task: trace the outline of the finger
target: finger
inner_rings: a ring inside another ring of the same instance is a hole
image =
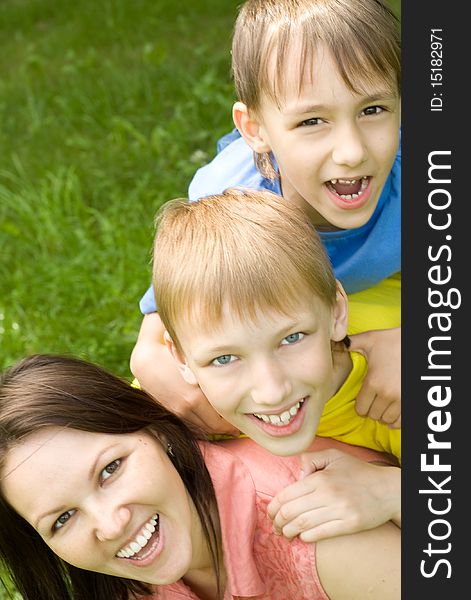
[[[273,528],[275,532],[281,533],[287,537],[294,537],[303,530],[318,523],[319,516],[315,512],[325,510],[326,504],[321,501],[319,505],[316,496],[310,495],[305,501],[296,501],[283,505],[278,512],[273,520]]]
[[[375,391],[371,387],[370,389],[365,381],[362,387],[359,392],[355,401],[355,409],[358,415],[364,417],[368,416],[368,414],[374,402],[376,395]]]
[[[281,528],[281,532],[283,536],[289,539],[292,539],[300,535],[314,530],[318,527],[336,518],[328,507],[320,507],[320,508],[302,513]]]
[[[268,504],[267,509],[267,513],[269,518],[273,521],[276,517],[281,507],[281,504],[277,497],[276,497]]]
[[[357,532],[358,530],[347,522],[340,519],[336,519],[331,521],[325,522],[300,533],[298,537],[302,541],[306,543],[314,543],[326,539]]]
[[[315,452],[306,452],[301,454],[300,457],[302,476],[304,478],[317,471],[324,469],[336,459],[338,455],[330,449],[326,449]]]
[[[374,400],[368,412],[367,416],[375,420],[380,421],[383,419],[383,415],[384,413],[390,405],[391,402],[389,398],[386,398],[382,396],[376,395]]]
[[[401,414],[401,403],[393,401],[386,409],[383,413],[381,420],[383,422],[391,425],[396,422],[400,418]]]
[[[293,513],[290,513],[289,503],[305,497],[315,492],[317,488],[316,474],[314,473],[288,486],[280,491],[272,500],[268,505],[267,510],[268,516],[273,520],[277,515],[281,515],[277,518],[286,520],[292,518]]]

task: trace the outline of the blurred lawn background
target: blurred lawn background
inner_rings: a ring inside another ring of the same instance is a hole
[[[233,92],[230,76],[230,38],[239,0],[8,0],[0,1],[0,370],[31,352],[71,353],[96,362],[129,379],[129,357],[141,322],[138,301],[150,282],[150,262],[154,215],[158,207],[168,199],[185,195],[194,171],[214,155],[216,139],[232,128],[231,111]],[[390,2],[399,15],[400,2]]]
[[[229,46],[238,0],[75,0],[2,0],[0,7],[0,303],[0,369],[32,352],[68,352],[93,360],[126,377],[130,376],[128,362],[141,320],[137,303],[150,282],[150,257],[155,209],[169,198],[184,196],[194,171],[214,155],[216,139],[232,128],[231,113],[232,91]]]

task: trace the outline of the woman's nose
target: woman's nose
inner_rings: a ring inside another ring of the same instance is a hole
[[[123,536],[130,521],[131,515],[130,510],[124,506],[117,506],[115,507],[101,508],[96,511],[94,516],[95,522],[95,536],[101,541],[108,541],[117,539]]]

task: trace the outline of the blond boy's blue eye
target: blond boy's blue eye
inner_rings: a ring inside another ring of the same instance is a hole
[[[319,125],[322,121],[322,119],[312,117],[314,118],[305,119],[307,120],[302,121],[301,126],[308,126]]]
[[[287,336],[282,340],[281,344],[284,345],[288,345],[293,344],[300,341],[304,336],[304,334],[300,332],[296,332]]]
[[[234,361],[235,359],[234,355],[221,355],[213,360],[211,364],[215,365],[216,366],[223,366],[228,364]]]

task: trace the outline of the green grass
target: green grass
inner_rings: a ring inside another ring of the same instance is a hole
[[[126,377],[130,376],[128,362],[141,320],[137,302],[150,281],[150,257],[154,213],[169,198],[184,196],[194,171],[214,154],[216,139],[232,127],[230,110],[233,94],[229,73],[229,48],[232,27],[239,0],[102,0],[2,0],[0,7],[0,323],[0,369],[27,354],[35,352],[70,352],[93,360]]]
[[[128,360],[141,321],[137,302],[150,281],[150,254],[155,210],[167,199],[184,195],[194,171],[213,155],[217,138],[232,127],[230,109],[233,96],[229,72],[230,35],[238,1],[207,0],[180,2],[165,0],[77,0],[3,0],[0,9],[0,121],[0,368],[31,352],[70,352],[95,361],[124,376],[129,376]]]
[[[0,9],[0,231],[0,370],[31,352],[72,353],[96,362],[129,379],[129,358],[141,320],[138,301],[150,282],[150,255],[155,211],[165,200],[185,194],[194,171],[214,154],[216,138],[232,128],[230,111],[233,95],[229,72],[230,35],[238,2],[234,0],[75,0],[1,0]],[[14,598],[13,587],[0,584],[0,599]]]
[[[214,154],[216,139],[233,127],[230,114],[233,92],[229,74],[230,36],[239,0],[37,0],[0,0],[0,234],[0,369],[33,352],[71,353],[99,363],[124,377],[130,378],[128,362],[141,320],[137,302],[150,282],[150,254],[153,231],[153,217],[158,207],[169,198],[184,196],[194,171]]]

